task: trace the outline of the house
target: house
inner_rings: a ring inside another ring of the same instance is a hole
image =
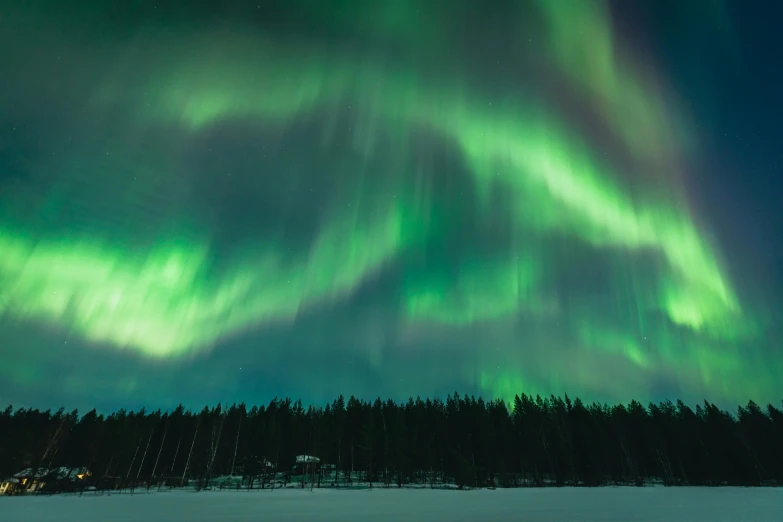
[[[9,477],[0,481],[0,495],[8,495],[12,494],[16,492],[19,484],[19,480],[13,477]]]
[[[90,471],[84,467],[74,468],[60,467],[51,469],[40,468],[34,471],[30,468],[25,469],[13,475],[13,478],[18,481],[17,485],[15,489],[28,492],[40,491],[45,486],[47,482],[55,483],[59,483],[61,488],[63,484],[74,484],[91,476]]]
[[[314,456],[304,455],[299,455],[295,459],[297,464],[307,464],[320,463],[320,458]]]
[[[27,468],[15,474],[11,477],[18,481],[16,488],[18,492],[34,492],[41,489],[45,483],[42,478],[48,474],[48,469],[38,469],[34,471],[32,468]]]
[[[320,467],[321,460],[317,457],[308,455],[297,455],[295,459],[295,464],[292,468],[292,474],[296,475],[305,474],[310,474],[316,472]]]

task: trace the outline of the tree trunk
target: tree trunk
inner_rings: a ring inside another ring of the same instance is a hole
[[[276,450],[276,461],[274,464],[274,468],[272,484],[272,488],[274,491],[276,484],[276,478],[278,470],[279,455],[280,449],[281,429],[278,425],[277,449]]]
[[[154,427],[153,430],[150,435],[147,445],[146,444],[145,449],[142,460],[140,464],[134,484],[134,488],[138,482],[144,462],[146,458],[146,455],[148,451],[151,440],[155,430],[154,431]]]
[[[338,458],[337,467],[335,471],[335,484],[339,489],[339,480],[341,468],[341,443],[342,437],[340,434],[338,437]]]
[[[238,442],[241,430],[242,417],[241,416],[241,412],[240,410],[240,415],[238,431],[237,433],[235,445],[235,450],[234,455],[232,461],[231,473],[230,474],[233,480],[234,469],[236,457],[238,448]]]
[[[219,445],[226,416],[222,415],[220,417],[220,423],[218,427],[212,426],[212,432],[210,444],[209,457],[208,464],[204,479],[205,481],[204,487],[208,487],[212,470],[214,466]]]
[[[191,446],[183,473],[180,484],[181,488],[184,483],[185,477],[187,473],[189,466],[190,461],[194,447],[200,425],[201,418],[199,417],[194,435]]]
[[[135,462],[135,459],[137,455],[140,445],[141,439],[140,439],[135,452],[131,463],[126,474],[125,483],[126,485],[128,480],[132,468]]]
[[[155,474],[166,437],[168,428],[168,423],[167,423],[163,436],[161,444],[156,459],[150,479],[148,485],[148,491],[151,486],[153,479],[154,481]]]

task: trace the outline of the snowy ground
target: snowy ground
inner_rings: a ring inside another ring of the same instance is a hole
[[[37,496],[0,498],[0,512],[3,520],[76,522],[177,521],[197,522],[284,521],[390,522],[405,521],[448,522],[465,521],[497,522],[610,521],[712,522],[725,521],[783,521],[783,489],[763,488],[571,488],[484,490],[471,491],[375,489],[371,490],[322,490],[208,491],[203,492],[181,491],[128,494],[69,496]]]

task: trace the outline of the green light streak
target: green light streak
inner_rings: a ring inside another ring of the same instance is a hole
[[[218,60],[198,62],[198,67],[184,63],[161,83],[160,97],[146,96],[153,111],[147,117],[187,123],[194,132],[218,119],[250,116],[286,120],[313,108],[316,102],[325,103],[351,93],[354,103],[405,136],[417,125],[426,125],[451,139],[460,149],[473,170],[479,192],[486,192],[490,186],[500,185],[518,198],[521,215],[519,226],[547,233],[555,231],[575,236],[596,245],[660,250],[675,273],[662,275],[665,284],[691,296],[686,304],[668,298],[662,305],[674,322],[696,328],[708,328],[707,321],[731,317],[739,308],[715,260],[686,215],[659,202],[633,203],[622,195],[607,167],[594,161],[575,137],[569,135],[552,115],[527,113],[510,105],[494,110],[463,95],[463,90],[442,91],[425,88],[411,76],[385,73],[371,64],[298,59],[296,53],[289,57],[277,49],[274,60],[262,50],[254,68]],[[145,301],[139,296],[121,312],[129,318],[119,338],[133,345],[135,336],[130,332],[141,325],[132,309]],[[332,276],[354,280],[361,279],[361,274],[347,276],[331,270],[319,272],[328,255],[316,253],[318,260],[312,270],[323,287]],[[69,258],[69,271],[91,271],[103,252]],[[249,276],[237,276],[220,289],[228,298],[236,298]],[[285,304],[261,306],[264,315],[273,315],[276,305],[286,314],[300,301],[296,298]],[[160,352],[168,353],[172,338],[180,335],[160,333]],[[193,332],[183,345],[192,346],[200,338],[211,342],[216,336]],[[204,305],[205,316],[220,316],[225,305]],[[251,319],[251,313],[231,313],[229,324]],[[125,269],[121,271],[131,281],[134,275],[152,278],[143,270]],[[274,267],[272,279],[278,279],[279,270],[271,260],[255,266]],[[193,280],[185,278],[173,295],[181,294]],[[26,301],[15,305],[26,311],[34,294],[28,292]],[[109,321],[104,321],[97,338],[106,338]],[[492,313],[464,312],[465,320]],[[392,248],[379,249],[388,257],[400,245],[397,241]],[[163,328],[146,323],[142,330],[157,331]],[[422,311],[424,297],[410,307]],[[45,255],[62,255],[66,246]],[[470,299],[476,304],[487,300],[478,296]],[[338,244],[333,233],[326,245]],[[161,297],[169,288],[161,284]],[[373,262],[360,265],[372,268]],[[222,55],[213,49],[213,57]],[[210,330],[224,330],[213,325]],[[543,219],[530,219],[531,214]]]
[[[314,242],[310,254],[288,261],[283,257],[284,248],[269,245],[232,262],[229,268],[216,271],[206,244],[168,245],[164,242],[151,252],[136,252],[92,241],[36,242],[6,230],[0,230],[0,273],[5,281],[12,281],[5,293],[9,313],[19,318],[46,319],[67,327],[90,340],[136,349],[147,356],[164,357],[189,353],[259,322],[291,319],[303,307],[349,293],[420,233],[414,211],[399,204],[374,219],[338,219],[326,226]]]
[[[128,114],[127,133],[167,132],[182,142],[208,135],[222,124],[235,121],[258,122],[284,136],[301,121],[320,123],[349,111],[357,144],[393,143],[394,165],[366,175],[393,179],[395,189],[379,197],[374,208],[358,210],[361,191],[336,203],[304,246],[264,235],[243,238],[237,248],[219,252],[210,233],[186,240],[179,234],[159,234],[142,249],[124,235],[98,237],[89,231],[58,240],[15,223],[37,191],[0,197],[0,304],[9,317],[43,322],[71,331],[88,340],[162,359],[201,353],[223,339],[265,323],[293,320],[301,310],[348,297],[373,275],[431,239],[462,234],[451,222],[437,229],[428,223],[431,207],[461,204],[441,198],[437,186],[422,196],[402,181],[413,176],[414,150],[422,133],[456,149],[475,191],[463,198],[478,200],[477,220],[497,218],[510,229],[502,240],[512,243],[490,252],[440,254],[446,263],[425,274],[403,273],[402,323],[489,327],[526,316],[561,334],[569,365],[548,359],[546,343],[479,347],[482,355],[470,374],[479,388],[508,399],[521,391],[561,392],[569,385],[617,394],[666,374],[700,392],[705,386],[729,396],[761,394],[775,386],[751,341],[734,348],[726,343],[753,340],[758,328],[739,301],[713,249],[674,192],[656,195],[622,180],[650,174],[651,185],[674,177],[672,172],[627,172],[602,151],[596,150],[558,108],[558,100],[491,97],[474,83],[385,65],[374,56],[312,50],[318,46],[274,42],[235,32],[195,35],[169,45],[139,44],[138,61],[123,62],[89,97],[85,115]],[[554,71],[568,79],[568,88],[586,99],[639,164],[666,163],[690,140],[671,105],[618,49],[607,12],[599,2],[535,2],[546,25],[542,51]],[[634,260],[654,259],[623,304],[629,307],[628,316],[604,318],[601,311],[552,296],[558,258],[548,242],[564,241],[579,248]],[[412,43],[418,31],[405,23],[417,4],[389,4],[374,28]],[[111,214],[115,205],[140,209],[157,187],[129,190],[120,180],[110,202],[94,212]],[[177,158],[166,157],[162,167],[154,157],[144,179],[176,174]],[[51,166],[66,180],[87,163],[58,161]],[[606,383],[599,364],[616,364],[628,373]],[[44,208],[54,216],[70,201],[64,196]],[[743,374],[761,374],[757,380],[734,385]],[[498,208],[492,198],[500,192],[508,206]],[[99,168],[90,163],[87,190]],[[99,175],[121,178],[122,158],[116,171]],[[541,355],[542,362],[524,358],[531,350]],[[368,157],[376,151],[369,146],[360,151]],[[350,5],[337,18],[350,18]]]
[[[710,249],[686,215],[673,206],[661,201],[631,201],[622,193],[609,166],[596,162],[576,137],[570,134],[554,116],[545,113],[526,111],[509,103],[494,109],[476,97],[465,96],[465,89],[431,89],[410,76],[386,72],[370,62],[317,60],[310,55],[309,61],[283,60],[285,64],[300,64],[295,71],[291,65],[279,70],[274,68],[282,53],[278,47],[274,61],[262,52],[256,63],[257,71],[243,67],[241,75],[232,75],[220,62],[208,63],[205,68],[222,80],[192,76],[190,67],[184,65],[165,82],[163,101],[155,107],[155,115],[187,123],[195,131],[221,118],[248,117],[290,119],[313,108],[316,101],[325,104],[350,96],[354,104],[375,118],[385,119],[387,127],[407,137],[416,126],[426,125],[451,139],[460,149],[474,172],[478,193],[484,193],[497,184],[514,193],[519,201],[519,226],[549,233],[554,231],[575,236],[600,247],[615,246],[636,250],[651,249],[660,251],[674,272],[662,275],[662,286],[692,297],[685,303],[671,298],[671,290],[661,305],[676,324],[709,331],[711,323],[737,318],[740,308]],[[261,84],[255,80],[262,76],[275,79]]]
[[[546,36],[547,49],[553,61],[569,80],[569,84],[580,88],[598,104],[615,133],[634,154],[650,158],[679,151],[686,145],[689,137],[683,130],[683,122],[676,119],[669,107],[671,103],[664,100],[656,90],[647,87],[640,72],[632,64],[628,56],[621,55],[614,37],[608,5],[602,1],[563,0],[559,1],[535,0],[547,27]]]
[[[580,329],[580,334],[584,346],[596,351],[606,351],[620,354],[636,365],[644,368],[649,367],[651,363],[649,354],[639,344],[636,340],[618,332],[600,329],[585,323]]]
[[[533,306],[531,292],[534,286],[539,269],[533,260],[524,256],[507,262],[494,263],[485,261],[460,268],[454,284],[438,285],[425,284],[423,288],[415,287],[407,296],[407,311],[412,317],[431,319],[450,324],[461,324],[498,318],[516,311],[521,307]]]

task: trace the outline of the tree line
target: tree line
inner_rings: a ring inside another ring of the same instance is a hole
[[[770,404],[764,409],[752,401],[732,414],[706,402],[693,409],[680,401],[651,403],[646,407],[635,400],[627,405],[584,404],[580,399],[518,395],[511,404],[454,394],[444,400],[412,398],[402,403],[339,398],[324,406],[303,407],[302,402],[276,398],[267,405],[248,407],[244,404],[222,405],[193,412],[180,406],[170,412],[120,410],[108,415],[89,413],[8,408],[0,414],[0,478],[16,475],[21,469],[88,468],[92,474],[80,483],[101,489],[186,484],[192,479],[203,485],[218,477],[239,476],[246,487],[275,487],[276,480],[296,480],[296,455],[316,456],[329,472],[318,474],[318,486],[342,487],[360,482],[372,486],[387,486],[455,484],[460,487],[596,486],[618,484],[711,485],[783,485],[783,411]]]

